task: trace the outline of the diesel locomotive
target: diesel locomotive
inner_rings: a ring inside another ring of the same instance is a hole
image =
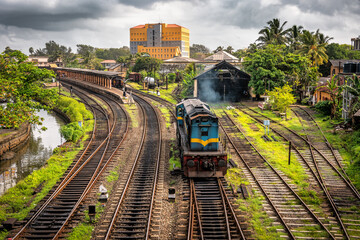
[[[177,138],[180,151],[181,164],[185,176],[190,177],[221,177],[225,175],[227,170],[227,155],[219,139],[218,119],[215,114],[210,111],[210,108],[207,104],[196,98],[186,98],[176,105],[177,125]]]

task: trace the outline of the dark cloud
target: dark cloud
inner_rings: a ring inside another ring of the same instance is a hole
[[[28,28],[40,30],[55,31],[62,31],[74,28],[75,27],[80,25],[77,20],[98,18],[106,15],[106,13],[110,8],[110,6],[100,1],[60,1],[54,4],[39,1],[15,2],[0,1],[1,6],[0,11],[0,24],[8,26],[14,26],[24,28]]]
[[[312,0],[282,0],[282,4],[285,5],[296,5],[302,12],[319,13],[331,16],[337,13],[344,14],[351,13],[355,14],[359,14],[360,12],[360,0],[319,0],[316,1]]]

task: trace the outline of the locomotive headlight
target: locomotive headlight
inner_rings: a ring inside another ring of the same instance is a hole
[[[226,161],[222,159],[221,158],[218,162],[218,166],[221,167],[225,167],[226,165]]]
[[[195,162],[192,160],[188,160],[187,162],[187,166],[190,167],[190,168],[195,166]]]

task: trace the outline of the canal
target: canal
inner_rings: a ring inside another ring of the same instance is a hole
[[[44,118],[43,125],[39,126],[32,125],[31,130],[31,136],[25,145],[15,151],[16,155],[12,160],[0,161],[0,195],[2,195],[10,188],[16,185],[16,183],[44,165],[49,157],[51,156],[54,149],[66,141],[61,137],[60,130],[61,125],[62,126],[66,124],[59,116],[54,113],[49,113],[41,109],[37,114],[40,118]],[[48,129],[44,131],[40,130],[43,126]]]

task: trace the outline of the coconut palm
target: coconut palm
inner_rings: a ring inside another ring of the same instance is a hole
[[[345,90],[346,88],[350,94],[351,93],[353,96],[351,100],[350,105],[349,117],[351,118],[360,108],[360,78],[354,74],[352,77],[347,77],[346,82],[350,84],[345,86]]]
[[[288,29],[284,29],[284,27],[287,22],[287,21],[281,24],[280,19],[276,18],[275,18],[270,21],[267,22],[268,26],[264,27],[263,29],[258,32],[263,35],[258,38],[258,41],[260,41],[265,45],[269,43],[278,44],[285,44],[287,41],[286,35],[289,30]]]
[[[315,34],[317,36],[319,44],[323,44],[327,45],[329,42],[329,41],[333,39],[333,37],[326,36],[322,33],[319,32],[319,30],[318,28]]]
[[[296,51],[297,50],[299,49],[300,43],[299,39],[302,32],[303,28],[301,25],[297,26],[298,25],[293,25],[292,27],[288,29],[287,37],[291,48]]]
[[[298,52],[309,56],[312,63],[312,65],[318,66],[322,64],[327,62],[328,58],[327,54],[326,53],[326,43],[319,43],[318,36],[312,32],[307,31],[309,30],[304,30],[300,37],[301,42],[302,44]]]
[[[261,34],[261,36],[255,41],[259,41],[260,42],[259,44],[260,46],[264,46],[268,44],[271,44],[272,42],[272,38],[270,30],[267,28],[265,28],[261,30],[260,29],[259,34]]]

